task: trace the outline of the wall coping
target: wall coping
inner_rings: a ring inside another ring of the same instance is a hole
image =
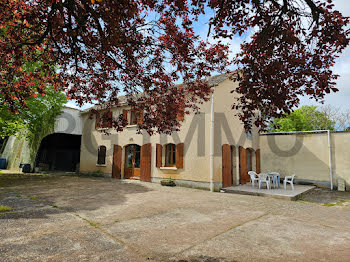
[[[315,130],[313,131],[297,131],[279,132],[274,132],[260,133],[259,136],[279,135],[297,135],[314,134],[321,134],[329,132],[327,131],[329,130]],[[330,131],[332,133],[350,133],[350,131]]]

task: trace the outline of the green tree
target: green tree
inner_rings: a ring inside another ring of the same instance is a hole
[[[302,106],[302,107],[289,114],[284,117],[274,119],[274,121],[270,123],[269,127],[269,131],[273,132],[296,131],[300,131],[323,130],[335,130],[335,122],[328,118],[327,114],[318,110],[317,106]]]
[[[30,161],[33,162],[42,139],[46,136],[54,132],[54,127],[56,119],[62,112],[63,105],[68,101],[62,92],[56,90],[51,86],[47,86],[44,95],[40,94],[36,94],[25,101],[26,107],[21,108],[15,113],[11,112],[6,104],[0,102],[0,137],[3,138],[13,135],[20,139],[26,139],[29,143]]]

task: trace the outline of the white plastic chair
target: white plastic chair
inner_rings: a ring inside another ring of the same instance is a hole
[[[250,177],[250,181],[252,185],[253,188],[254,186],[254,181],[258,181],[259,180],[257,176],[257,173],[254,171],[249,171],[248,174]]]
[[[288,182],[291,186],[293,191],[294,189],[294,187],[293,182],[296,175],[294,174],[290,176],[287,176],[285,177],[283,182],[284,188],[286,191],[287,184]]]
[[[262,173],[260,174],[258,174],[259,189],[261,188],[261,184],[263,183],[267,183],[266,184],[267,189],[270,189],[270,180],[268,174]]]

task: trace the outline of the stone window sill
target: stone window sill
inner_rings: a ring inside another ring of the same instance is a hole
[[[96,164],[97,167],[106,167],[106,164]]]
[[[161,170],[179,170],[175,167],[160,167]]]

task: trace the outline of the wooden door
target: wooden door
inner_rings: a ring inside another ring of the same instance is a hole
[[[231,170],[232,166],[231,159],[231,146],[227,144],[224,144],[222,147],[222,187],[227,187],[232,186],[232,181]]]
[[[240,173],[240,184],[246,184],[248,180],[247,159],[247,152],[245,148],[241,147],[239,147],[239,155]]]
[[[146,144],[141,147],[141,172],[140,179],[141,181],[150,182],[151,180],[151,144],[149,143],[150,144]]]
[[[125,150],[125,157],[124,174],[124,178],[134,178],[136,179],[140,177],[140,171],[141,157],[140,146],[135,144],[131,144],[133,145],[128,145]]]
[[[119,179],[121,178],[121,165],[122,151],[122,147],[118,145],[114,145],[113,159],[112,170],[112,178]]]
[[[261,169],[260,154],[260,149],[257,149],[256,152],[256,173],[261,173]]]

